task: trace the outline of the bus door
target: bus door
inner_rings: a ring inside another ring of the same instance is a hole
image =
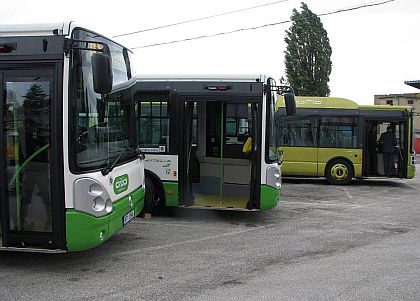
[[[184,101],[183,117],[184,123],[181,129],[183,139],[182,154],[180,162],[183,167],[183,182],[180,187],[181,205],[214,208],[227,208],[238,209],[255,208],[259,191],[258,187],[260,170],[256,161],[259,157],[260,151],[256,144],[261,140],[257,135],[257,114],[252,114],[253,110],[259,112],[258,103],[246,102],[230,102],[218,99],[205,99]],[[248,153],[243,153],[243,146],[249,137],[253,139],[252,150]]]
[[[364,153],[366,156],[363,161],[364,176],[386,176],[384,157],[384,150],[380,142],[381,134],[386,132],[389,125],[397,141],[397,145],[394,150],[394,160],[391,177],[398,177],[403,178],[407,177],[407,164],[409,145],[408,118],[392,117],[385,118],[365,118],[365,134]]]
[[[61,225],[57,218],[58,212],[57,204],[53,204],[52,200],[63,200],[63,198],[53,198],[57,183],[53,183],[52,179],[60,178],[54,173],[51,162],[61,161],[55,157],[53,150],[52,132],[58,127],[52,126],[52,109],[57,107],[57,90],[55,80],[57,71],[59,67],[51,64],[38,66],[32,65],[30,69],[18,65],[10,66],[0,65],[0,98],[2,102],[0,118],[1,143],[0,154],[1,158],[0,163],[0,181],[3,185],[0,196],[1,224],[1,241],[2,247],[10,247],[40,249],[54,249],[62,247],[64,221],[61,217]]]

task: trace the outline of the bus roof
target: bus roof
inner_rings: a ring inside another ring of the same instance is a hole
[[[56,23],[34,24],[14,24],[0,25],[0,37],[15,36],[36,36],[61,35],[68,35],[70,31],[70,24],[73,22],[63,22],[61,23]]]
[[[125,48],[126,47],[106,36],[98,33],[90,28],[84,27],[73,21],[69,21],[71,22],[51,23],[27,24],[6,24],[0,25],[0,37],[24,37],[28,36],[32,37],[51,36],[56,35],[65,36],[69,36],[75,28],[82,28],[107,39]]]
[[[395,111],[401,110],[405,110],[409,111],[413,109],[412,107],[408,106],[403,106],[385,105],[361,105],[360,104],[359,109],[364,110],[397,110]]]
[[[143,82],[152,81],[207,81],[224,82],[222,81],[231,82],[265,82],[268,78],[268,76],[261,74],[250,74],[246,75],[242,74],[184,74],[157,74],[155,75],[137,75],[136,77],[137,81],[145,81]]]
[[[328,109],[349,109],[372,110],[409,110],[413,109],[409,106],[401,106],[379,105],[359,105],[355,102],[349,99],[344,98],[332,97],[323,97],[301,96],[295,96],[297,108]],[[277,107],[285,107],[283,96],[278,96]]]
[[[320,108],[343,109],[358,109],[358,104],[351,100],[343,98],[329,97],[323,97],[301,96],[295,96],[297,108]],[[277,104],[279,108],[285,106],[283,97],[279,95]]]

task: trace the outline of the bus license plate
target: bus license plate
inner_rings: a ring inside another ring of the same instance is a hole
[[[132,210],[124,216],[123,217],[123,226],[124,226],[128,223],[134,218],[135,214],[134,208],[133,210]]]

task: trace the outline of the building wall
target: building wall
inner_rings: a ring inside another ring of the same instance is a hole
[[[396,105],[409,106],[413,107],[415,112],[420,113],[420,93],[409,93],[405,94],[399,94],[379,95],[375,95],[374,100],[374,105]],[[420,135],[420,116],[414,116],[414,130],[419,137]]]

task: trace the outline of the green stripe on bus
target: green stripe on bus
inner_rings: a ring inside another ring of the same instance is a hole
[[[178,206],[179,204],[178,182],[165,182],[163,183],[165,195],[165,205],[168,206]]]
[[[273,187],[266,185],[261,185],[261,193],[260,198],[261,196],[260,203],[260,210],[268,210],[276,207],[280,201],[281,189],[277,189]]]
[[[133,209],[135,210],[135,215],[138,215],[142,209],[144,204],[144,188],[138,188],[138,189],[119,200],[113,203],[113,212],[103,217],[96,217],[86,213],[72,209],[67,209],[66,214],[66,238],[68,251],[81,251],[93,248],[101,244],[119,230],[123,228],[123,216],[128,213]],[[129,206],[128,198],[132,194],[133,202],[133,207]]]

